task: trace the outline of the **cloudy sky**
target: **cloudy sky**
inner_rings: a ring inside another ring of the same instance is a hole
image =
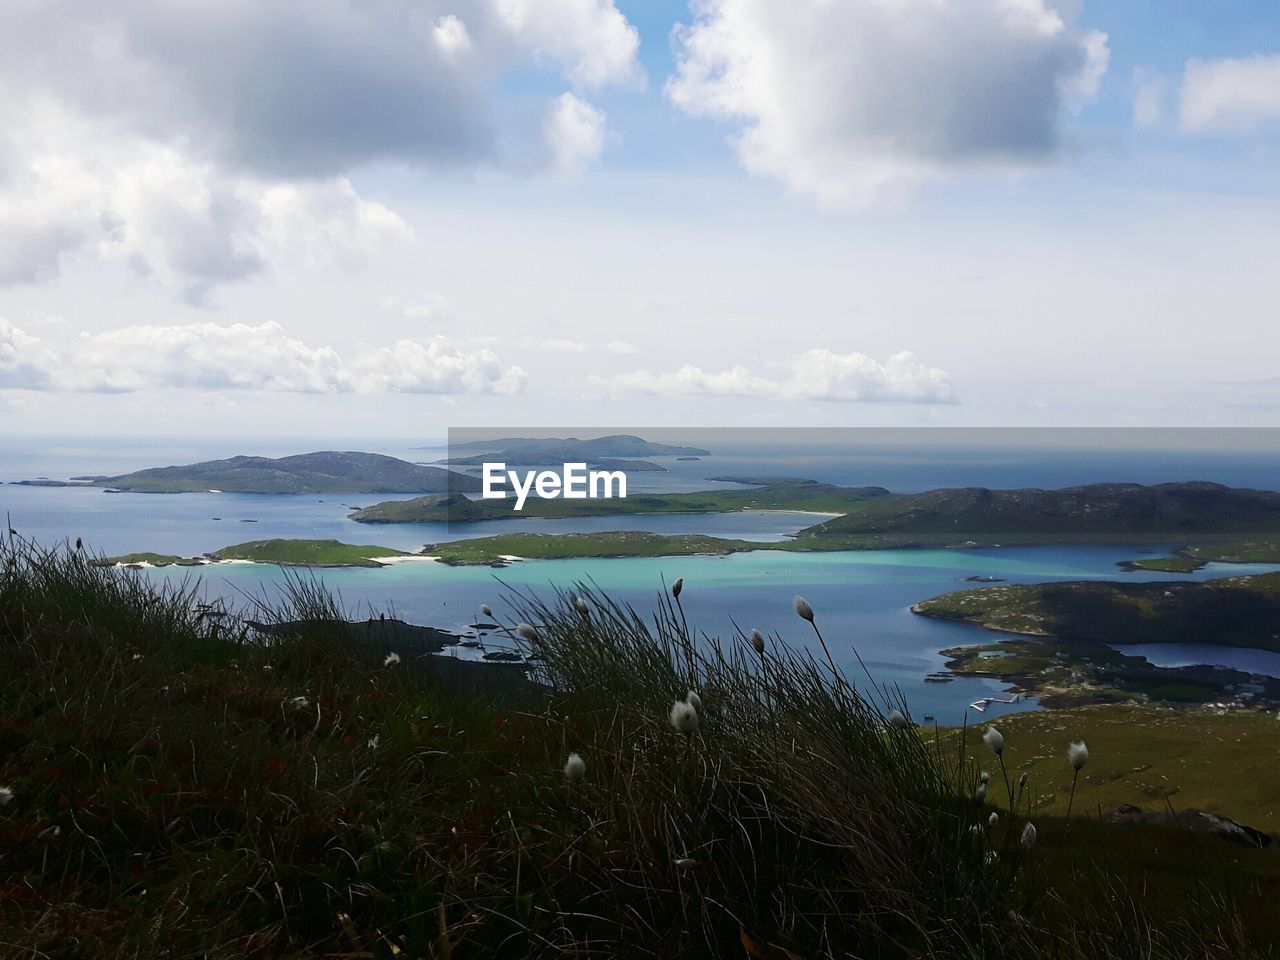
[[[451,0],[4,0],[0,5],[0,433],[413,436],[469,425],[1145,425],[1280,424],[1280,263],[1280,13],[1269,0],[1083,2],[1066,0]]]

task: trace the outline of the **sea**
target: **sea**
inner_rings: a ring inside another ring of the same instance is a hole
[[[647,614],[677,577],[685,582],[681,600],[693,628],[721,639],[758,628],[798,647],[813,643],[812,632],[794,613],[794,596],[810,601],[836,658],[854,675],[864,662],[877,683],[899,689],[917,720],[929,715],[945,725],[1039,707],[1035,699],[970,705],[1008,696],[1002,683],[982,677],[935,682],[946,661],[942,649],[992,641],[994,635],[975,627],[926,619],[909,611],[916,601],[972,586],[975,577],[1025,583],[1084,579],[1121,582],[1168,580],[1171,575],[1119,570],[1118,561],[1165,553],[1173,544],[1119,543],[830,553],[748,552],[724,556],[521,561],[500,569],[412,561],[379,568],[326,569],[303,573],[325,583],[353,617],[386,613],[413,622],[467,633],[485,603],[502,619],[516,618],[522,596],[591,585]],[[13,528],[47,546],[81,537],[89,550],[102,556],[144,551],[192,556],[243,541],[271,538],[328,538],[415,551],[432,542],[521,530],[556,533],[627,529],[775,542],[824,517],[795,511],[746,511],[729,514],[499,521],[473,524],[360,524],[347,519],[352,508],[406,495],[299,496],[196,493],[175,495],[111,493],[95,488],[20,486],[13,481],[119,473],[243,454],[278,456],[320,449],[366,450],[430,464],[445,456],[443,445],[404,439],[337,438],[323,441],[105,437],[0,437],[0,512]],[[1264,433],[1226,444],[1217,434],[1194,434],[1175,443],[1130,434],[1090,445],[1077,435],[1037,437],[1034,443],[920,442],[862,443],[851,451],[823,436],[806,446],[792,437],[772,448],[758,437],[735,445],[731,436],[706,445],[712,454],[695,461],[662,460],[665,472],[628,475],[637,493],[739,487],[716,477],[782,475],[849,485],[880,485],[899,492],[963,486],[1052,488],[1091,482],[1166,482],[1202,480],[1263,489],[1280,490],[1280,448]],[[161,582],[186,581],[206,597],[241,606],[276,602],[291,571],[259,564],[223,564],[201,568],[158,568],[140,573]],[[1203,644],[1129,647],[1117,636],[1116,646],[1160,665],[1215,663],[1280,677],[1280,654]],[[1270,571],[1277,566],[1211,564],[1179,582]]]

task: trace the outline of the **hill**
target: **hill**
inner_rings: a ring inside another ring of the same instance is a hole
[[[76,478],[96,486],[139,493],[171,493],[215,491],[234,493],[309,494],[334,493],[427,493],[480,490],[480,480],[437,467],[414,464],[397,458],[373,453],[325,451],[277,458],[242,456],[178,466],[151,468],[123,475]]]
[[[1115,583],[1080,581],[1027,585],[1004,584],[946,594],[915,604],[913,611],[924,616],[972,623],[994,630],[1027,635],[1109,643],[1209,643],[1280,651],[1280,572],[1195,582]]]
[[[1270,828],[1275,780],[1255,773],[1274,758],[1272,721],[1144,711],[1088,712],[1009,720],[999,765],[972,731],[919,731],[792,648],[770,639],[763,667],[748,647],[692,634],[675,607],[639,612],[597,593],[517,602],[511,616],[534,624],[538,684],[496,693],[459,683],[392,619],[348,623],[322,588],[298,584],[278,612],[256,609],[254,624],[198,601],[198,595],[0,539],[0,837],[3,841],[0,941],[23,957],[559,957],[579,953],[620,958],[947,957],[1262,960],[1280,935],[1274,904],[1280,878],[1275,852],[1160,820],[1165,805],[1192,803]],[[1092,752],[1067,819],[1066,741],[1084,735]],[[1144,803],[1150,819],[1130,824],[1092,815],[1105,802]],[[1029,776],[1016,813],[1006,798],[1005,763],[1011,782]],[[245,644],[243,629],[267,625],[274,642]],[[699,704],[667,714],[690,687],[702,692]],[[981,769],[991,774],[986,796],[974,796]]]
[[[1135,484],[1096,484],[1055,490],[966,488],[944,489],[888,498],[854,514],[831,520],[802,531],[801,536],[823,537],[862,534],[964,537],[1017,536],[1022,538],[1112,535],[1243,535],[1280,531],[1280,493],[1229,487],[1217,483],[1189,482],[1146,486]]]

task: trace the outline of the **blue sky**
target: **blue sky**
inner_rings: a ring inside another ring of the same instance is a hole
[[[0,11],[0,340],[0,432],[278,433],[411,435],[457,425],[691,423],[952,425],[1275,425],[1278,410],[1272,252],[1280,239],[1280,12],[1270,3],[1077,3],[1072,0],[792,0],[710,0],[697,4],[611,0],[287,0],[265,7],[242,0],[126,0],[100,8],[53,0]]]

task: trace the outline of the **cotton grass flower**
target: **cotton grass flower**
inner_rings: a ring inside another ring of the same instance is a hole
[[[992,726],[988,726],[982,737],[984,743],[999,757],[1002,757],[1005,745],[1004,737],[996,727]]]
[[[1027,822],[1022,831],[1020,841],[1023,847],[1028,850],[1032,849],[1036,843],[1037,835],[1037,830],[1033,823]]]
[[[798,595],[794,597],[794,608],[797,615],[808,622],[813,623],[815,619],[814,611],[811,605],[801,596]]]
[[[996,828],[999,822],[999,816],[997,812],[993,811],[988,818],[988,827],[992,829]]]
[[[888,718],[890,723],[894,728],[901,729],[906,729],[910,727],[910,722],[904,714],[899,709],[892,709]]]
[[[584,616],[589,615],[590,611],[590,606],[587,600],[583,596],[579,595],[574,597],[574,605],[577,611]]]
[[[763,656],[765,652],[765,637],[759,629],[753,629],[751,637],[752,646],[757,655]]]
[[[1083,740],[1075,740],[1067,747],[1067,757],[1073,769],[1073,778],[1066,817],[1069,821],[1074,800],[1074,796],[1080,771],[1086,764],[1089,758],[1088,748]]]
[[[9,786],[0,786],[0,808],[7,805],[14,800],[14,792]]]
[[[669,719],[673,728],[684,735],[689,736],[697,734],[699,726],[699,719],[697,710],[693,705],[685,701],[677,700],[672,706],[669,713]]]
[[[697,692],[693,690],[688,690],[685,701],[697,711],[702,710],[702,702],[700,697]]]
[[[531,642],[535,642],[539,640],[539,635],[536,629],[532,625],[521,622],[515,628],[516,634],[525,640]]]
[[[481,604],[479,608],[481,613],[488,619],[492,620],[494,615],[491,607],[486,604]]]
[[[984,770],[980,775],[979,779],[982,784],[987,784],[990,780],[990,774]]]
[[[1072,767],[1076,771],[1081,770],[1087,763],[1089,758],[1089,754],[1087,746],[1083,740],[1077,740],[1068,745],[1067,751],[1067,755]]]
[[[310,701],[304,696],[296,696],[289,701],[290,706],[297,711],[304,711],[310,708]]]
[[[974,793],[974,799],[980,803],[984,801],[986,797],[988,787],[986,781],[980,783]]]
[[[401,662],[401,658],[399,654],[393,651],[391,652],[385,657],[383,662],[384,666],[388,668],[398,664]]]
[[[577,752],[569,754],[563,770],[565,776],[568,781],[575,784],[581,782],[585,775],[586,766],[584,761]]]

